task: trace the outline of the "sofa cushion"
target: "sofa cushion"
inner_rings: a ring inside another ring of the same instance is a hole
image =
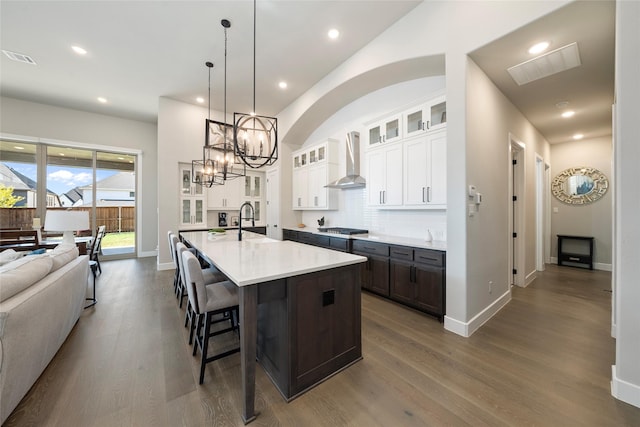
[[[79,251],[76,245],[68,245],[62,244],[55,247],[53,251],[49,253],[49,255],[53,262],[51,272],[58,270],[61,267],[79,256]]]
[[[0,302],[4,301],[22,291],[46,276],[51,270],[53,263],[53,259],[46,254],[40,255],[27,256],[0,267]]]

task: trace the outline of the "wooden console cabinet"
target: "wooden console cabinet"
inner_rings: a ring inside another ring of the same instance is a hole
[[[565,265],[587,268],[593,271],[594,250],[594,237],[584,236],[558,235],[557,250],[558,266]]]

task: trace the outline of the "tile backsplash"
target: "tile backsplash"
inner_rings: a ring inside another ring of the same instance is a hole
[[[366,228],[370,233],[412,238],[422,238],[427,236],[427,229],[431,233],[433,240],[446,241],[446,210],[385,210],[369,207],[366,202],[366,189],[351,189],[347,190],[330,190],[339,192],[339,210],[331,211],[302,211],[302,221],[307,227],[318,228],[317,220],[323,217],[325,218],[325,227],[335,227]]]

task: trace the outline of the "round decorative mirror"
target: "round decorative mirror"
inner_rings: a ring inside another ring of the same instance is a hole
[[[555,177],[552,183],[551,188],[553,195],[559,200],[565,203],[575,205],[581,205],[591,203],[601,198],[607,192],[609,184],[606,176],[597,169],[589,167],[578,167],[566,169]]]

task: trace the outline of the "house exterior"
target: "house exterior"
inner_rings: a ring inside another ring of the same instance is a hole
[[[14,207],[22,207],[31,208],[36,206],[36,197],[37,187],[35,181],[27,177],[14,169],[9,167],[3,163],[0,163],[0,185],[13,188],[13,195],[22,198]],[[52,190],[47,190],[46,202],[48,207],[58,207],[62,206],[59,198]]]
[[[131,172],[119,172],[115,174],[96,182],[96,206],[135,206],[135,173]],[[82,203],[90,206],[93,202],[93,186],[89,185],[80,187],[76,190],[82,195]]]
[[[496,158],[507,158],[507,133],[512,133],[527,141],[525,161],[532,166],[537,152],[549,156],[549,146],[469,58],[469,52],[567,4],[563,1],[470,2],[424,2],[319,82],[278,115],[282,162],[276,165],[279,170],[282,220],[286,223],[296,219],[290,211],[291,191],[289,153],[307,141],[320,126],[349,101],[368,95],[372,87],[379,89],[414,79],[444,75],[448,110],[447,207],[445,228],[447,236],[447,308],[446,329],[467,337],[510,300],[507,230],[508,201],[500,195],[506,194],[507,162],[495,162]],[[158,268],[167,268],[171,262],[165,236],[167,231],[178,229],[178,161],[188,162],[201,155],[201,142],[177,145],[175,141],[202,141],[202,123],[206,117],[205,109],[160,97],[158,123],[140,122],[1,97],[3,119],[0,130],[4,134],[25,135],[122,148],[141,153],[142,172],[139,177],[140,256],[158,256]],[[614,153],[614,241],[613,254],[614,298],[612,334],[616,339],[616,357],[612,372],[612,395],[640,408],[640,312],[637,308],[639,300],[640,252],[640,224],[637,220],[640,196],[637,190],[640,130],[637,114],[640,109],[640,48],[637,30],[640,26],[640,2],[616,1],[616,101]],[[467,188],[470,183],[486,189],[482,214],[470,219],[467,213]],[[528,271],[534,263],[533,248],[527,248],[524,256]],[[389,79],[382,82],[370,82],[382,68]],[[408,65],[414,65],[423,74],[407,74]],[[487,292],[487,281],[494,282],[493,292]],[[527,218],[529,228],[534,219]],[[356,93],[344,92],[351,87]]]

